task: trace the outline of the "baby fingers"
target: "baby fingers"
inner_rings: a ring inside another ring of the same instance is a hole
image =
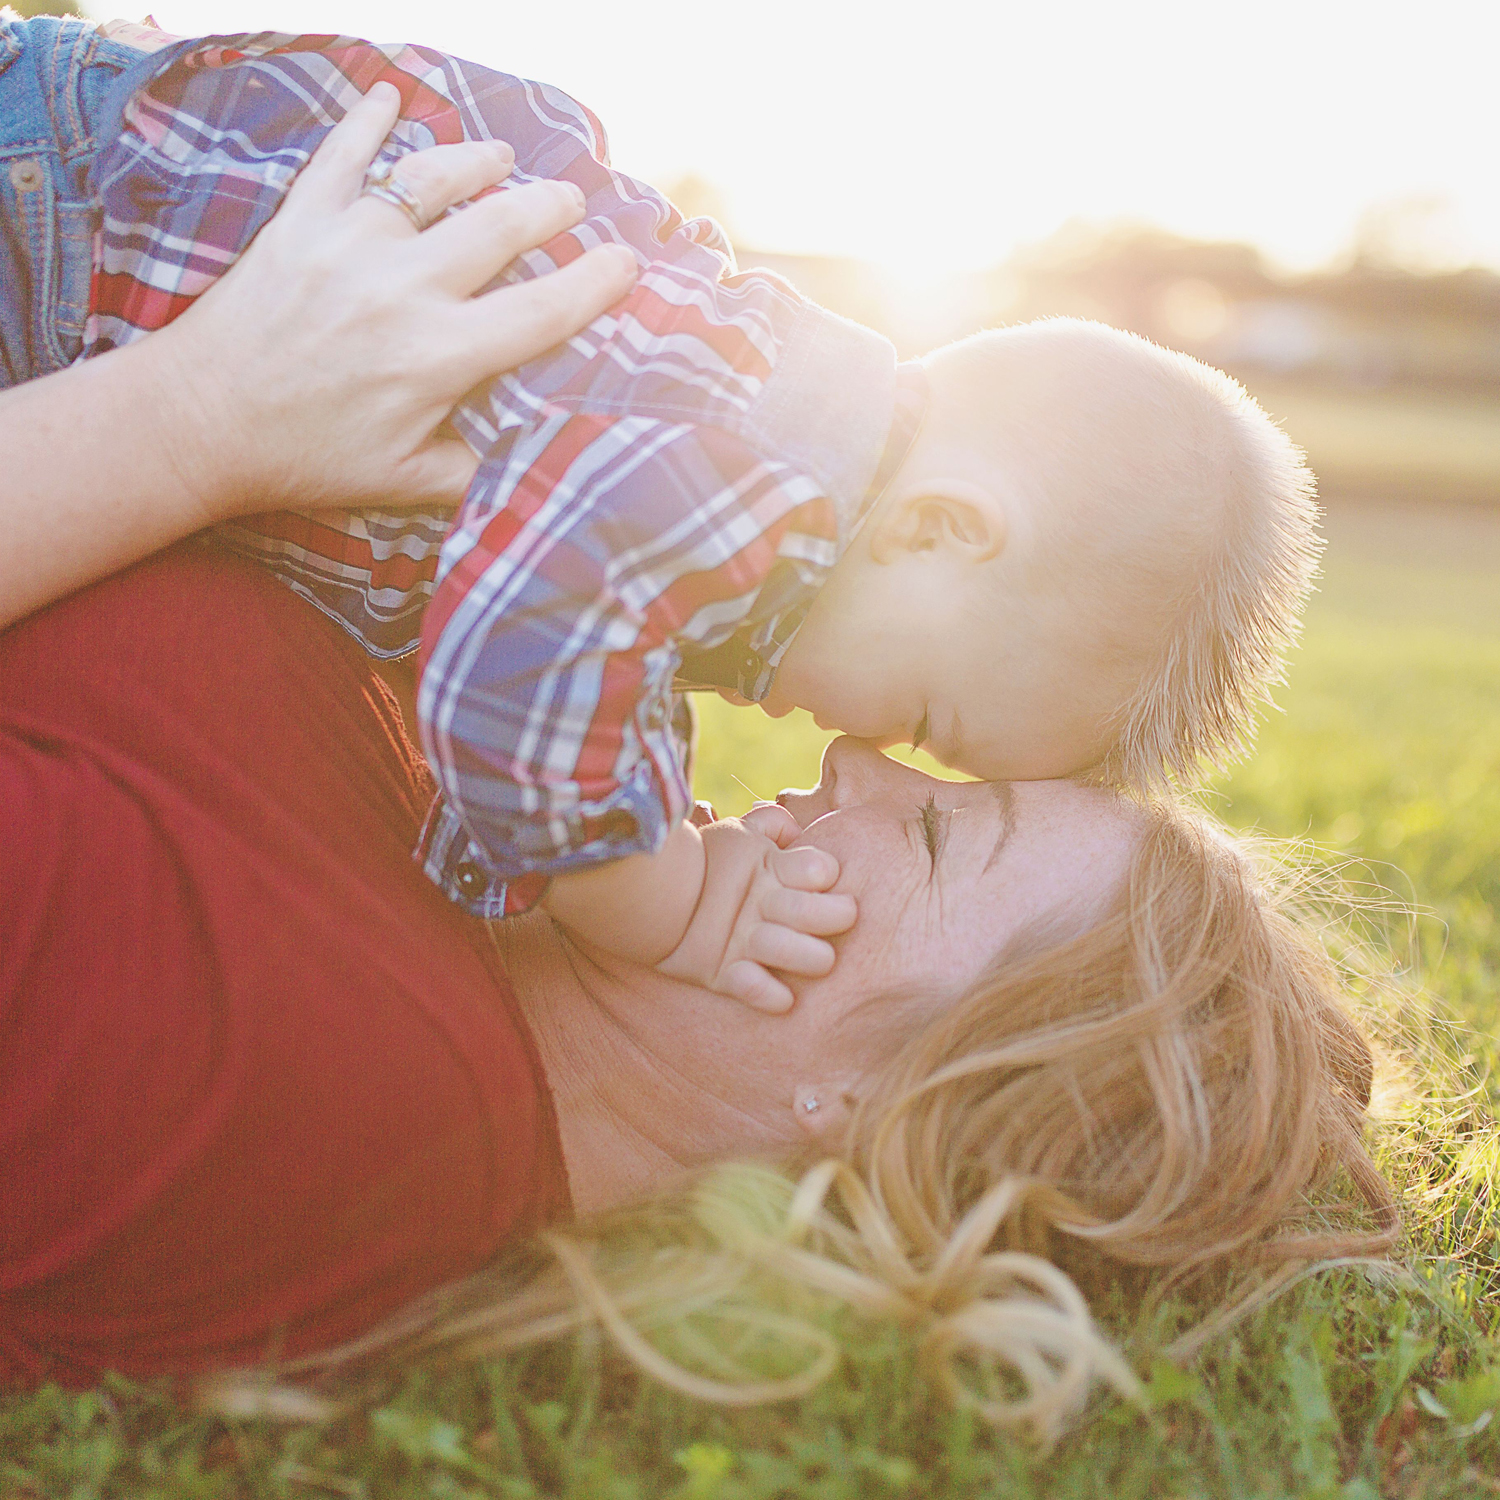
[[[715,988],[721,993],[768,1014],[782,1014],[792,1008],[795,998],[790,988],[757,963],[742,959],[729,964],[722,973]]]
[[[785,808],[774,802],[757,801],[741,820],[744,826],[771,839],[779,848],[786,849],[802,836],[802,828],[794,816]]]
[[[759,910],[766,921],[790,929],[823,937],[835,935],[849,930],[857,918],[857,907],[854,898],[846,894],[818,893],[784,888],[765,894]]]
[[[750,934],[746,945],[745,956],[764,966],[790,974],[813,978],[825,976],[833,969],[836,959],[835,949],[828,941],[788,927],[766,922],[756,927]]]
[[[810,846],[779,849],[771,858],[770,867],[782,887],[803,891],[826,891],[838,880],[839,866],[837,859],[827,851]]]

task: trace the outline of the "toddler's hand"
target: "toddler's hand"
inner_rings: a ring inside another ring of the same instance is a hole
[[[722,819],[701,829],[706,863],[702,893],[681,944],[657,966],[667,976],[686,979],[770,1013],[783,1013],[795,1003],[791,988],[773,972],[808,977],[827,975],[836,955],[827,938],[850,929],[858,913],[852,896],[830,892],[840,870],[833,855],[813,847],[790,847],[802,831],[787,811],[769,803],[756,805],[743,819]]]

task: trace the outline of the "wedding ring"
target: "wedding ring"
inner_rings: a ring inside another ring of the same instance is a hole
[[[387,160],[375,162],[366,172],[361,194],[378,198],[398,208],[420,234],[427,226],[428,221],[420,201],[410,188],[394,175],[394,163]]]

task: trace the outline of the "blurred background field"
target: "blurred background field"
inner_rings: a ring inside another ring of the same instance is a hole
[[[1183,350],[1235,375],[1305,450],[1326,498],[1500,504],[1500,272],[1476,265],[1448,271],[1424,267],[1385,239],[1356,234],[1340,258],[1310,271],[1290,271],[1249,243],[1196,241],[1139,223],[1091,224],[1074,221],[984,270],[938,278],[920,294],[872,264],[848,259],[742,251],[741,263],[769,267],[836,309],[884,330],[908,356],[982,328],[1056,315],[1095,319]],[[1419,199],[1388,204],[1380,223],[1400,241],[1417,238],[1432,206]],[[683,184],[688,201],[712,210],[717,199],[694,179]]]

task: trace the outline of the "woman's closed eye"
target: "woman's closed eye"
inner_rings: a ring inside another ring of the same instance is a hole
[[[925,843],[934,871],[940,843],[940,821],[934,794],[929,794],[928,798],[918,808]]]

